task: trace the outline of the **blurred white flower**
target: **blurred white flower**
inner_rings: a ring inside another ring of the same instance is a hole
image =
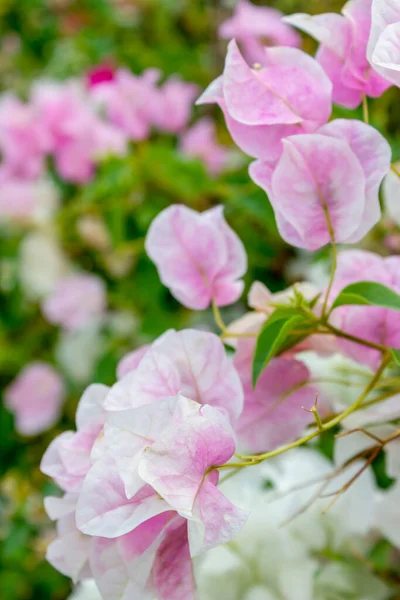
[[[20,258],[19,277],[23,291],[29,299],[35,300],[43,298],[49,294],[54,288],[59,280],[64,276],[68,269],[68,262],[61,249],[54,235],[43,231],[37,231],[28,234],[22,242],[20,250]]]
[[[101,331],[101,322],[95,322],[82,329],[74,331],[63,331],[60,335],[55,351],[58,362],[62,367],[68,376],[77,383],[87,383],[90,379],[96,362],[103,352],[105,347],[105,341]]]

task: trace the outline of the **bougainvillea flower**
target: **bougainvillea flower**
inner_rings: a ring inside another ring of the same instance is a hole
[[[92,541],[90,537],[83,534],[77,529],[75,522],[75,512],[77,497],[75,494],[66,494],[63,498],[49,497],[45,499],[45,507],[49,518],[57,521],[57,536],[50,544],[47,549],[46,558],[51,565],[63,574],[71,578],[74,583],[91,576],[89,564],[89,558]]]
[[[205,117],[196,122],[193,126],[182,134],[180,140],[180,149],[183,154],[200,159],[203,162],[210,174],[215,175],[221,172],[226,166],[230,157],[230,151],[218,143],[215,133],[215,125],[213,121]]]
[[[85,183],[91,179],[94,173],[94,167],[96,162],[108,154],[124,155],[126,148],[126,136],[123,131],[100,119],[94,112],[81,88],[75,82],[71,82],[66,85],[42,82],[35,86],[32,95],[32,103],[39,115],[39,120],[42,124],[49,138],[49,149],[54,155],[57,170],[64,179],[76,183]]]
[[[367,54],[371,65],[380,75],[390,82],[400,87],[400,6],[397,0],[372,0],[372,22],[371,31],[368,43]]]
[[[254,5],[247,0],[240,0],[236,6],[234,14],[220,25],[219,30],[219,37],[226,39],[231,39],[235,38],[242,46],[246,60],[251,64],[257,62],[262,62],[264,55],[264,46],[284,46],[299,47],[301,44],[301,40],[297,33],[289,26],[282,21],[283,14],[278,10],[268,7]]]
[[[243,151],[252,156],[270,161],[277,160],[282,150],[281,138],[298,133],[313,131],[328,120],[331,112],[332,84],[319,64],[311,57],[296,48],[266,48],[264,62],[251,69],[242,56],[234,39],[229,45],[223,76],[214,81],[198,100],[197,104],[210,103],[217,103],[223,111],[228,128],[234,140]]]
[[[234,435],[227,418],[219,409],[193,401],[179,395],[164,401],[164,409],[158,413],[153,404],[142,407],[140,415],[136,421],[132,410],[131,439],[136,451],[130,450],[130,457],[127,457],[128,444],[122,444],[112,453],[131,459],[117,463],[107,452],[95,462],[85,477],[77,505],[76,520],[78,528],[85,534],[114,538],[128,533],[155,516],[173,510],[189,521],[188,535],[191,554],[197,554],[205,549],[228,541],[244,523],[247,514],[229,503],[217,489],[218,473],[210,470],[230,459],[235,450]],[[136,472],[142,484],[129,499],[119,472],[121,465]]]
[[[283,141],[284,150],[275,168],[266,162],[257,161],[250,166],[250,174],[253,180],[267,192],[275,213],[279,230],[283,238],[292,245],[311,250],[316,250],[333,240],[343,243],[354,243],[360,240],[380,218],[380,209],[378,193],[381,182],[390,169],[391,151],[385,139],[374,128],[357,121],[336,120],[320,128],[317,133],[292,136]]]
[[[85,477],[92,464],[92,455],[93,448],[102,430],[105,418],[105,413],[103,409],[103,404],[109,388],[100,384],[94,384],[89,386],[82,396],[79,403],[76,416],[77,432],[65,431],[53,440],[43,456],[41,463],[41,471],[52,478],[64,490],[68,492],[78,492]]]
[[[90,560],[91,569],[96,582],[104,597],[110,600],[129,600],[134,597],[149,600],[154,598],[154,593],[161,600],[194,600],[195,596],[192,564],[189,552],[187,529],[187,521],[171,513],[165,513],[148,520],[133,531],[116,539],[93,538]]]
[[[136,370],[131,371],[112,387],[105,401],[105,409],[110,410],[125,410],[156,402],[161,399],[181,393],[199,403],[218,407],[227,413],[234,424],[240,414],[243,406],[243,393],[239,377],[232,363],[227,356],[222,342],[216,334],[193,330],[185,330],[178,332],[172,330],[167,332],[154,342],[139,364]]]
[[[104,314],[106,307],[106,294],[105,285],[102,279],[94,275],[88,274],[71,274],[60,280],[51,294],[44,302],[42,307],[44,315],[49,322],[55,324],[60,325],[67,330],[76,330],[81,328],[90,322],[100,317]]]
[[[213,301],[218,307],[234,303],[241,295],[244,285],[242,280],[247,268],[247,258],[242,242],[225,221],[221,206],[199,213],[182,205],[173,205],[160,213],[153,221],[148,232],[145,245],[147,253],[157,267],[162,283],[169,288],[173,296],[185,306],[195,310],[206,309]]]
[[[367,45],[371,27],[371,0],[350,0],[344,7],[341,15],[330,13],[313,16],[305,14],[295,14],[284,18],[284,21],[301,29],[319,41],[320,45],[316,58],[330,78],[333,84],[333,101],[348,108],[355,108],[361,103],[363,96],[378,97],[391,85],[370,66],[367,59]]]
[[[344,287],[358,281],[376,281],[400,293],[400,259],[397,255],[385,258],[373,253],[360,250],[348,250],[340,253],[338,259],[338,267],[335,278],[331,299]],[[398,311],[371,306],[345,306],[337,308],[334,313],[341,329],[348,333],[374,343],[396,348],[400,348],[400,317]],[[368,365],[374,370],[378,367],[381,357],[379,351],[341,338],[338,342],[345,353],[356,361]]]
[[[186,126],[190,119],[193,102],[198,92],[198,87],[194,84],[185,82],[176,77],[168,80],[159,88],[156,89],[154,95],[152,117],[152,124],[161,131],[173,133],[178,133]]]
[[[234,362],[242,382],[245,396],[244,408],[236,429],[239,438],[246,448],[254,452],[265,452],[296,439],[301,433],[307,424],[311,422],[313,418],[305,409],[310,409],[315,403],[318,391],[309,383],[310,373],[305,364],[300,361],[290,357],[281,357],[272,359],[261,375],[254,390],[252,383],[252,361],[254,349],[254,340],[241,339],[239,343]]]
[[[129,70],[119,69],[115,73],[113,80],[96,85],[92,90],[93,99],[104,107],[108,119],[125,133],[131,139],[135,141],[144,139],[148,137],[153,119],[154,106],[156,95],[156,84],[161,74],[153,68],[143,72],[142,76],[135,76]]]
[[[59,418],[65,394],[65,389],[61,377],[53,367],[43,362],[35,362],[27,365],[5,391],[4,398],[5,404],[15,415],[15,426],[18,432],[24,435],[35,435],[49,429]]]

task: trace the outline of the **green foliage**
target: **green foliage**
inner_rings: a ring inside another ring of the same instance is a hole
[[[347,305],[370,305],[389,309],[400,310],[400,295],[380,283],[364,281],[348,285],[342,290],[332,304],[332,310],[340,306]]]

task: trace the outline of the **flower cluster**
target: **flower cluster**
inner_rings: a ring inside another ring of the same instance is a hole
[[[46,508],[50,518],[57,521],[57,537],[48,548],[48,561],[76,582],[93,577],[104,600],[127,600],[134,597],[164,600],[193,600],[196,596],[195,572],[201,597],[209,600],[222,594],[240,600],[296,598],[325,600],[332,595],[388,600],[392,586],[348,561],[349,539],[364,568],[375,539],[386,538],[399,547],[398,483],[386,491],[377,491],[370,466],[384,452],[389,477],[399,478],[400,360],[400,292],[398,256],[385,258],[365,250],[337,249],[337,243],[358,243],[380,219],[379,187],[391,168],[391,146],[376,129],[355,119],[331,119],[332,101],[353,107],[381,94],[394,80],[400,61],[396,38],[400,18],[392,1],[349,1],[341,15],[293,16],[288,20],[312,33],[322,43],[316,60],[295,47],[266,47],[258,64],[249,66],[234,39],[229,44],[224,72],[204,93],[198,103],[218,103],[235,143],[256,160],[250,167],[251,178],[267,192],[282,237],[292,246],[315,251],[330,243],[333,261],[327,284],[314,286],[303,282],[276,295],[259,282],[252,283],[248,298],[251,311],[227,326],[219,308],[235,303],[243,292],[247,261],[245,249],[218,206],[200,213],[177,203],[162,211],[152,222],[144,245],[163,283],[181,304],[196,311],[211,308],[221,335],[195,329],[169,330],[150,345],[130,353],[118,367],[118,381],[110,388],[96,384],[89,387],[78,405],[75,432],[64,432],[51,443],[40,466],[64,491],[63,498],[47,498]],[[112,121],[142,135],[145,122],[128,119],[115,94],[112,80],[99,93]],[[340,428],[339,438],[334,441],[333,464],[309,448],[280,456]],[[245,2],[224,31],[236,29],[246,44],[248,34],[241,24],[240,10],[254,10]],[[332,497],[327,520],[321,523],[320,510],[325,497]],[[300,515],[280,536],[276,523],[296,515]],[[73,327],[80,315],[70,311],[66,327]],[[282,496],[274,510],[268,505],[272,493]],[[57,301],[46,309],[57,320]],[[97,309],[97,303],[82,304],[82,311]],[[260,502],[248,521],[248,512]],[[247,494],[247,477],[253,481]],[[267,481],[275,490],[265,491]],[[126,89],[123,76],[118,85]]]

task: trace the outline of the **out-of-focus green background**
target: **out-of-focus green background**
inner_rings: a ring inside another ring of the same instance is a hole
[[[68,185],[56,179],[63,200],[55,224],[65,252],[85,270],[101,275],[107,283],[109,308],[116,316],[116,325],[106,327],[101,333],[101,342],[90,372],[78,382],[67,373],[62,373],[68,385],[68,399],[62,420],[54,429],[40,436],[25,438],[15,433],[12,415],[0,405],[0,503],[0,597],[6,600],[65,599],[70,592],[70,583],[43,561],[45,549],[53,530],[42,508],[42,497],[55,490],[37,468],[43,451],[58,432],[74,427],[74,413],[77,401],[85,386],[93,380],[110,384],[114,381],[116,363],[129,350],[152,339],[167,329],[212,322],[209,313],[192,314],[180,306],[160,283],[155,268],[144,254],[143,243],[148,226],[156,214],[171,203],[182,202],[200,211],[219,202],[224,204],[226,217],[245,244],[250,259],[246,284],[258,278],[275,290],[284,286],[284,267],[294,254],[277,235],[271,209],[264,193],[249,181],[247,173],[248,159],[238,152],[238,167],[215,179],[210,178],[200,161],[183,159],[177,151],[175,137],[155,135],[150,139],[133,146],[127,157],[110,160],[101,165],[93,181],[84,187]],[[0,92],[12,90],[26,98],[33,82],[40,78],[64,79],[83,74],[96,65],[106,62],[116,66],[126,66],[139,75],[147,67],[157,67],[167,76],[175,73],[203,88],[222,71],[226,42],[217,37],[218,24],[230,15],[235,3],[210,0],[0,0]],[[36,303],[28,301],[21,292],[18,276],[19,245],[26,232],[2,227],[0,232],[0,387],[4,389],[24,365],[35,359],[45,360],[59,367],[55,350],[59,333],[56,328],[45,322]],[[400,157],[399,108],[395,93],[389,92],[377,103],[371,102],[372,122],[390,137],[396,158]],[[76,225],[81,215],[95,215],[104,220],[113,246],[107,256],[87,246],[80,237]],[[335,0],[276,0],[254,3],[277,7],[285,13],[338,11],[342,3]],[[220,142],[231,144],[218,108],[194,108],[194,116],[209,113],[217,120]],[[315,45],[307,38],[304,48],[313,53]],[[337,115],[347,115],[348,111],[334,109]]]

